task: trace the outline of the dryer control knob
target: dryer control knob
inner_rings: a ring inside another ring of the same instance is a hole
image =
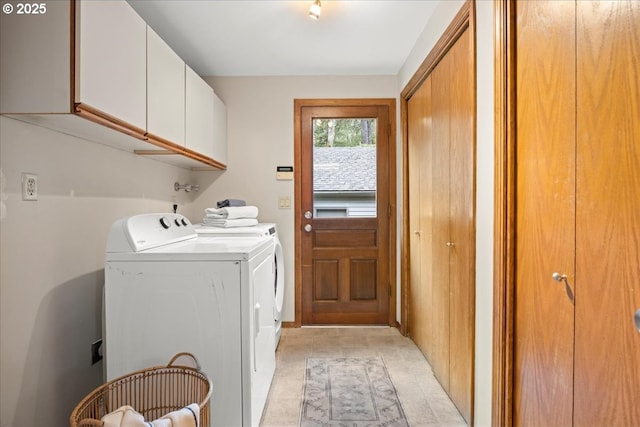
[[[161,225],[164,229],[166,229],[170,228],[171,224],[170,220],[166,217],[162,216],[159,221]]]

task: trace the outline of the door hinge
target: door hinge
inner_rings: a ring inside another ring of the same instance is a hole
[[[391,285],[389,282],[388,285],[389,297],[393,296],[392,295],[392,290]]]

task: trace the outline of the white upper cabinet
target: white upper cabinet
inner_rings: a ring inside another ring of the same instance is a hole
[[[73,100],[71,96],[71,63],[72,59],[70,45],[72,38],[72,27],[69,22],[72,8],[70,2],[56,1],[47,3],[47,13],[36,16],[23,16],[15,14],[0,13],[0,113],[69,113]]]
[[[190,67],[186,66],[186,147],[190,149],[201,153],[213,158],[213,148],[214,126],[213,122],[214,112],[214,91],[202,78],[193,71]]]
[[[76,102],[81,102],[141,129],[146,129],[146,68],[146,37],[147,26],[144,20],[124,1],[94,1],[76,2],[78,20],[77,43],[76,77],[79,88],[76,93]]]
[[[37,125],[154,158],[183,167],[226,169],[226,110],[209,85],[192,71],[187,75],[186,64],[145,22],[125,0],[57,0],[43,3],[46,12],[34,16],[0,13],[0,113]]]
[[[184,145],[185,139],[185,63],[151,28],[147,26],[147,132],[180,145]]]
[[[214,149],[212,157],[223,164],[227,164],[227,113],[225,104],[214,94]]]

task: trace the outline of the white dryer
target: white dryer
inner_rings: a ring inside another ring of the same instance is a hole
[[[105,366],[106,381],[139,369],[163,364],[178,352],[186,351],[196,355],[205,373],[212,379],[211,426],[255,426],[259,424],[275,369],[275,331],[273,319],[272,270],[272,241],[257,237],[231,238],[198,238],[195,228],[180,214],[148,214],[122,219],[113,224],[108,237],[105,265],[104,313]]]
[[[283,252],[281,243],[279,239],[276,224],[272,223],[261,223],[257,225],[246,227],[231,227],[227,228],[203,225],[201,224],[196,226],[196,231],[199,236],[204,237],[211,236],[228,237],[238,237],[255,236],[273,239],[273,271],[272,280],[274,292],[274,314],[276,341],[276,348],[279,343],[282,331],[282,312],[284,299],[285,283],[285,273]]]

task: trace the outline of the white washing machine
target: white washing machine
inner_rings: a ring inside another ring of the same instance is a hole
[[[211,426],[219,427],[258,426],[275,370],[275,329],[273,319],[272,268],[273,241],[259,237],[199,238],[194,227],[180,214],[145,214],[122,219],[113,224],[108,237],[105,264],[104,315],[105,369],[106,381],[139,369],[166,364],[175,353],[188,351],[198,358],[204,372],[212,379]]]
[[[227,228],[201,225],[196,225],[196,231],[200,237],[212,236],[229,237],[240,237],[253,236],[269,238],[273,239],[273,280],[272,280],[274,291],[274,314],[276,341],[276,348],[279,342],[282,331],[282,311],[284,298],[285,284],[285,279],[284,258],[281,243],[278,237],[277,226],[273,223],[261,223],[255,226],[245,227],[231,227]]]

